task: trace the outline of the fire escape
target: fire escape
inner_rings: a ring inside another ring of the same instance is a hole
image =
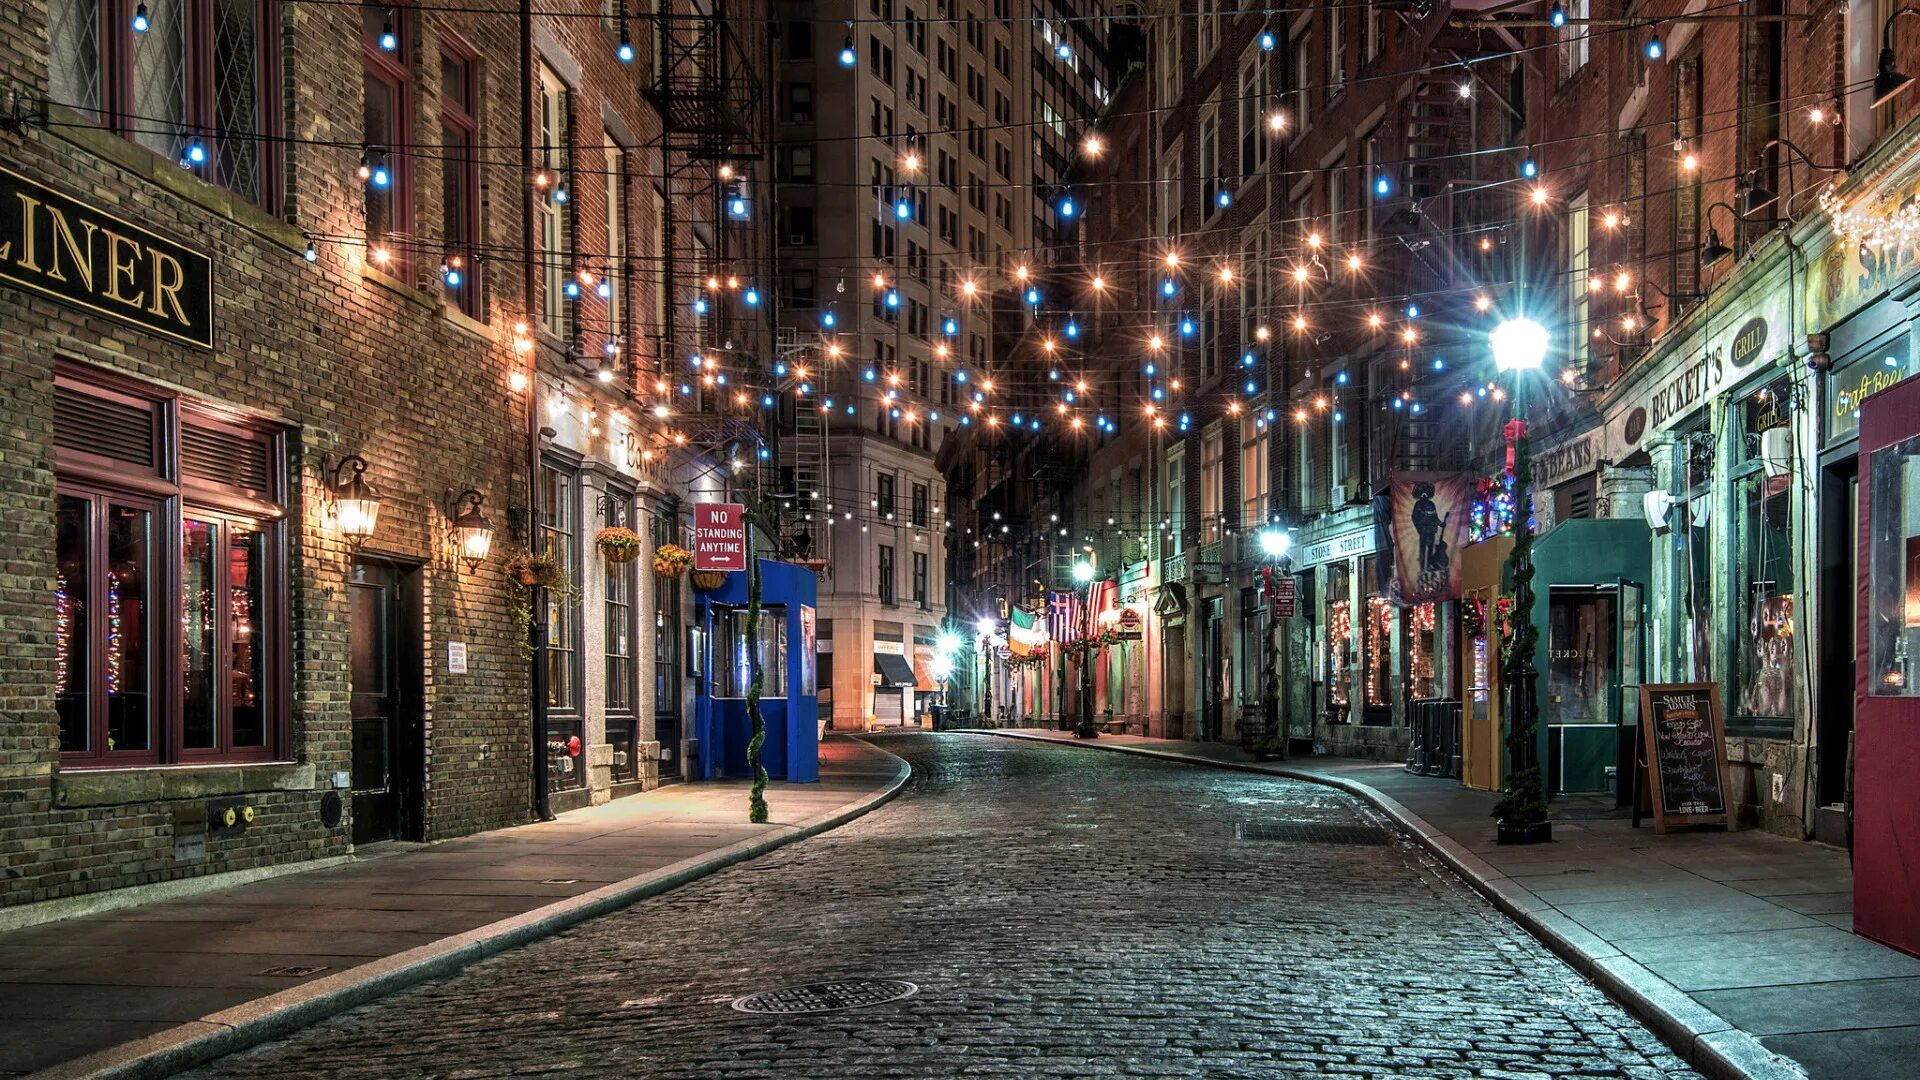
[[[664,249],[659,254],[665,315],[656,354],[673,403],[674,452],[680,465],[704,462],[778,539],[791,494],[778,491],[778,446],[764,397],[776,393],[770,315],[775,310],[771,190],[759,175],[770,131],[762,74],[768,67],[767,44],[743,42],[733,29],[728,1],[718,0],[709,9],[663,4],[650,16],[653,65],[640,93],[661,118],[657,147],[664,174]]]

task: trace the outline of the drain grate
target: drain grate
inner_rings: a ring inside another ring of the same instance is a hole
[[[905,999],[917,993],[919,987],[907,981],[857,979],[815,983],[758,992],[735,999],[730,1005],[735,1011],[760,1014],[800,1014],[844,1011],[868,1007]]]
[[[1388,831],[1375,826],[1342,824],[1313,821],[1281,821],[1241,822],[1235,826],[1235,839],[1245,841],[1313,843],[1351,845],[1384,845],[1390,842]]]
[[[328,970],[328,965],[283,965],[268,968],[254,973],[259,976],[297,978],[304,978]]]

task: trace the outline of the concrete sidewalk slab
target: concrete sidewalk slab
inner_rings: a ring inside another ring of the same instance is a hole
[[[1816,1080],[1908,1080],[1920,1074],[1920,961],[1850,933],[1851,877],[1846,852],[1754,831],[1655,833],[1602,813],[1555,823],[1555,844],[1504,848],[1494,842],[1493,793],[1469,790],[1453,780],[1413,775],[1397,764],[1324,758],[1264,762],[1233,746],[1116,735],[1081,741],[1065,731],[996,728],[982,734],[1032,739],[1317,782],[1345,790],[1377,806],[1561,957],[1620,1001],[1700,1071],[1714,1078],[1812,1077]]]
[[[558,819],[427,846],[385,846],[368,856],[314,871],[0,932],[0,1076],[30,1074],[32,1080],[125,1080],[166,1076],[532,941],[856,818],[892,798],[909,778],[906,761],[862,741],[838,737],[823,743],[820,783],[769,787],[770,823],[746,824],[747,783],[725,782],[669,787],[563,815]]]

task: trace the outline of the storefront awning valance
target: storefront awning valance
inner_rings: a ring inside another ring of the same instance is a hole
[[[882,686],[899,688],[916,686],[917,679],[911,665],[904,656],[888,653],[877,653],[874,657],[874,672],[882,677]]]

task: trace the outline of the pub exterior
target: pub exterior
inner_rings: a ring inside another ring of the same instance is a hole
[[[157,4],[147,27],[130,27],[122,5],[55,0],[20,12],[0,48],[22,91],[0,119],[0,534],[8,680],[0,742],[0,925],[58,917],[82,893],[195,878],[211,886],[324,863],[380,839],[440,839],[527,821],[540,807],[533,720],[559,719],[545,747],[558,808],[643,788],[679,771],[687,591],[675,577],[650,573],[652,554],[682,537],[695,458],[656,456],[636,384],[664,347],[656,283],[624,254],[659,250],[663,209],[675,201],[660,163],[641,160],[658,124],[598,21],[375,7],[223,4],[220,28],[195,5]],[[533,550],[563,551],[570,587],[530,602],[511,560]],[[476,148],[523,146],[528,100],[546,156],[526,159],[562,177],[522,202],[521,166]],[[615,573],[594,546],[597,529],[618,524],[643,537],[638,563]],[[141,32],[142,64],[172,64],[173,83],[122,63]],[[340,99],[339,86],[364,86],[366,101]]]

